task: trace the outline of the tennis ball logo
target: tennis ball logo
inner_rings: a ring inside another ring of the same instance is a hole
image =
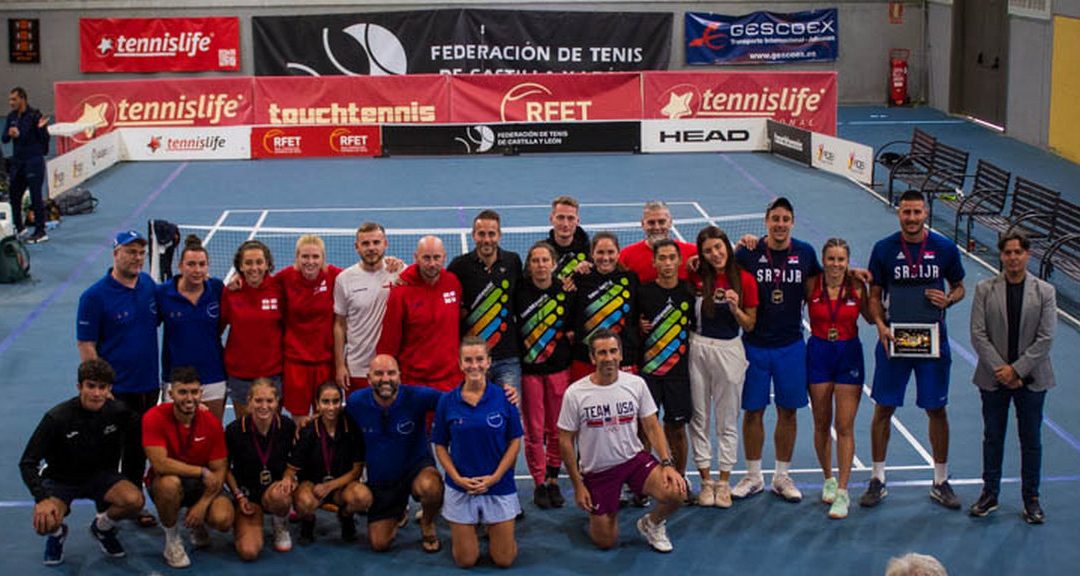
[[[485,125],[477,125],[466,128],[465,137],[455,137],[454,140],[462,144],[467,154],[478,153],[484,153],[490,150],[494,146],[495,140],[495,135],[492,129]]]
[[[343,33],[350,37],[358,43],[367,62],[368,75],[375,76],[401,75],[407,73],[407,56],[404,47],[396,36],[386,28],[375,24],[357,23],[342,29]],[[323,27],[322,34],[323,48],[328,60],[341,74],[353,76],[365,75],[343,65],[331,47],[330,29]],[[288,62],[285,67],[304,72],[313,76],[320,76],[319,72],[310,66],[302,63]]]
[[[508,118],[517,119],[526,118],[523,112],[514,113],[518,107],[515,103],[535,96],[552,96],[551,90],[544,86],[537,83],[528,82],[516,85],[506,92],[500,104],[500,117],[503,122],[508,121]],[[508,116],[508,106],[511,110]]]

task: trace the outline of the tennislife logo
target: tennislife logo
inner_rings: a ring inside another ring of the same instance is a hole
[[[766,86],[749,90],[707,88],[703,90],[696,86],[684,84],[670,88],[659,98],[660,112],[667,119],[719,117],[773,117],[780,115],[796,118],[817,114],[820,110],[828,89],[823,87],[815,90],[805,86],[785,86],[777,88]]]
[[[179,55],[194,57],[200,53],[209,52],[213,39],[213,34],[205,35],[199,31],[193,32],[183,32],[177,35],[166,32],[161,35],[140,37],[120,35],[116,37],[109,35],[102,36],[95,44],[98,57],[175,57]]]
[[[230,125],[239,123],[243,114],[244,94],[204,93],[196,95],[180,94],[177,98],[165,99],[140,98],[136,96],[123,97],[115,101],[109,95],[99,94],[87,97],[76,105],[79,115],[74,122],[90,125],[89,129],[75,136],[76,141],[85,142],[98,133],[121,127],[160,126]]]

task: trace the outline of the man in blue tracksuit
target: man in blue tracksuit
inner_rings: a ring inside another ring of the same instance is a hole
[[[44,157],[48,150],[50,137],[46,127],[50,119],[39,111],[29,106],[26,91],[19,86],[11,90],[9,97],[11,111],[7,116],[1,138],[3,143],[12,142],[13,150],[9,175],[11,212],[17,231],[23,233],[24,223],[22,212],[22,201],[24,192],[29,189],[34,218],[34,232],[25,240],[32,244],[47,241],[46,226],[47,217],[42,192],[45,176],[45,162]]]

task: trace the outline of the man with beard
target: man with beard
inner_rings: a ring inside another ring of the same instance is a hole
[[[696,245],[670,238],[672,220],[669,208],[663,201],[649,201],[644,204],[641,224],[645,237],[642,241],[626,246],[619,255],[619,263],[637,274],[642,285],[655,281],[657,277],[657,271],[654,265],[654,247],[662,240],[671,240],[675,242],[680,255],[680,263],[678,269],[678,280],[688,280],[687,264],[697,253]]]

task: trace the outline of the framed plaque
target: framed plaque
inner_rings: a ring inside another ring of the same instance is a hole
[[[905,358],[940,358],[940,342],[939,323],[894,323],[889,326],[893,337],[890,346],[890,357]]]

